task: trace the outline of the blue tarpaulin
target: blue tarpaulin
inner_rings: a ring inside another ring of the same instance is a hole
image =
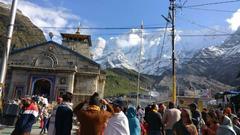
[[[226,90],[223,94],[225,95],[234,94],[240,94],[240,90],[229,90],[227,92]]]

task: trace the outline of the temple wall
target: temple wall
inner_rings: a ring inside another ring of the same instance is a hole
[[[83,55],[89,58],[91,58],[90,51],[90,49],[88,43],[81,42],[75,41],[63,41],[63,45],[67,46],[71,49],[77,52],[78,52]]]
[[[105,74],[101,74],[99,65],[90,60],[83,57],[73,52],[54,44],[52,42],[44,44],[34,47],[15,53],[11,54],[9,61],[9,70],[11,73],[8,82],[8,94],[4,97],[12,99],[16,97],[16,89],[20,90],[22,96],[31,95],[33,94],[34,84],[39,80],[44,79],[50,82],[51,86],[49,98],[53,101],[59,96],[67,91],[73,93],[74,96],[73,103],[78,103],[80,100],[85,99],[95,92],[99,92],[99,93],[102,98],[104,93],[105,79]],[[77,49],[84,51],[81,54],[88,56],[90,56],[89,48],[88,44],[78,43],[76,45]]]

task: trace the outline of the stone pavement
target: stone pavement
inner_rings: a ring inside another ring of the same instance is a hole
[[[2,130],[0,130],[0,135],[10,135],[14,128],[14,126],[7,126]],[[40,129],[38,124],[35,124],[32,129],[31,135],[39,135],[41,130],[42,129]]]
[[[10,135],[14,128],[14,126],[6,126],[5,128],[1,129],[0,130],[0,135]],[[31,133],[31,135],[40,135],[41,128],[40,130],[39,125],[38,123],[39,123],[39,122],[35,124],[34,123]],[[72,135],[74,135],[76,131],[77,127],[75,126],[73,126]]]

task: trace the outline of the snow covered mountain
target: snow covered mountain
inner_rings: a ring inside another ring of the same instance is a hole
[[[170,30],[167,30],[164,38],[165,29],[160,29],[156,31],[152,31],[144,30],[143,35],[143,39],[141,39],[141,34],[141,30],[137,29],[133,29],[130,31],[122,35],[108,38],[104,38],[100,37],[93,43],[92,53],[93,53],[94,60],[101,64],[105,68],[123,68],[132,69],[136,71],[140,70],[141,74],[142,73],[153,75],[161,75],[165,71],[171,69],[171,43]],[[224,39],[223,38],[209,37],[185,37],[180,35],[189,34],[202,34],[204,33],[213,34],[217,31],[213,31],[206,29],[199,31],[177,31],[176,38],[175,38],[177,54],[177,62],[179,66],[183,63],[190,60],[191,57],[201,48],[221,44]],[[141,51],[141,60],[139,65],[139,63],[140,49]],[[143,44],[141,48],[141,40]]]
[[[240,60],[239,62],[240,56],[240,27],[236,32],[232,34],[229,38],[225,40],[223,44],[219,46],[213,46],[206,48],[203,49],[194,55],[192,59],[183,66],[181,70],[182,73],[187,74],[185,73],[191,74],[208,77],[233,86],[239,85],[240,80],[237,77],[240,71]]]

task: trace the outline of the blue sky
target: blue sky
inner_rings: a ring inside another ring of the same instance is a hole
[[[140,26],[142,19],[144,22],[145,27],[152,26],[165,26],[166,21],[160,16],[163,15],[167,16],[169,3],[169,0],[19,0],[18,8],[21,10],[24,15],[28,16],[33,23],[42,29],[47,37],[49,32],[53,32],[55,40],[61,42],[60,32],[69,32],[71,33],[76,31],[76,29],[61,29],[61,27],[71,27],[69,28],[77,27],[80,22],[83,27],[133,27]],[[235,31],[240,24],[240,1],[237,2],[197,7],[195,7],[200,9],[188,9],[190,8],[177,9],[176,16],[176,28],[179,33],[190,34],[202,34],[231,33]],[[132,40],[130,41],[131,36],[123,36],[132,32],[130,30],[82,30],[82,34],[88,34],[92,35],[92,40],[98,42],[101,37],[105,44],[109,44],[112,38],[116,39],[123,35],[121,38],[125,37],[124,42],[131,44]],[[208,3],[221,2],[230,0],[187,0],[184,6],[188,6]],[[204,37],[179,37],[183,39],[186,39],[185,44],[191,44],[192,41],[201,43],[206,40]],[[153,34],[148,37],[153,37],[160,33],[156,30],[145,30]],[[223,10],[229,12],[219,12],[204,10],[200,10],[205,9]],[[12,0],[0,0],[0,2],[11,4]],[[224,39],[223,37],[214,37],[221,43]],[[132,37],[136,37],[133,42],[138,42],[140,37],[136,35]],[[218,43],[212,42],[207,45],[199,47],[206,47],[213,44],[220,44]],[[178,5],[186,1],[184,0],[177,0]],[[44,28],[46,27],[58,27],[56,28]]]
[[[167,16],[168,11],[169,1],[167,0],[86,0],[19,0],[19,4],[18,6],[23,12],[26,15],[38,26],[43,26],[47,27],[52,26],[60,27],[67,26],[77,26],[79,22],[84,26],[93,27],[123,27],[136,26],[140,25],[143,19],[145,26],[165,26],[165,20],[160,16],[163,15]],[[176,28],[179,30],[200,30],[204,28],[198,25],[214,28],[222,29],[229,28],[230,24],[234,24],[236,29],[236,25],[239,26],[240,22],[236,20],[236,17],[229,23],[226,20],[232,17],[234,13],[240,8],[240,1],[237,2],[197,7],[195,8],[208,9],[225,10],[231,12],[221,12],[207,11],[196,9],[182,8],[184,9],[178,9],[176,14]],[[177,4],[183,3],[186,1],[185,6],[226,1],[230,1],[228,0],[183,0],[177,0]],[[0,0],[0,1],[4,2],[11,3],[11,0]],[[97,33],[109,33],[109,29],[108,31],[101,31]],[[237,17],[240,18],[239,11]],[[90,31],[91,35],[95,32]],[[48,20],[56,21],[54,23]],[[33,7],[35,8],[28,8]]]
[[[91,25],[102,26],[112,26],[116,27],[127,26],[135,26],[140,24],[143,19],[145,25],[155,25],[164,26],[165,22],[161,16],[162,15],[167,15],[169,2],[168,0],[86,0],[88,1],[80,0],[36,0],[32,2],[42,6],[59,8],[61,7],[65,8],[70,12],[89,22]],[[177,28],[182,29],[194,29],[199,28],[183,20],[180,18],[184,18],[198,23],[198,24],[205,25],[210,27],[219,26],[227,27],[228,25],[225,19],[231,18],[232,14],[240,8],[240,2],[236,2],[234,3],[229,3],[216,5],[204,6],[197,8],[202,8],[232,11],[234,12],[218,12],[198,10],[188,9],[177,10],[177,15],[176,24]],[[216,2],[225,1],[229,0],[200,0],[188,0],[185,5],[192,5]],[[177,0],[177,3],[180,3],[180,1]],[[185,1],[183,0],[181,2]]]

